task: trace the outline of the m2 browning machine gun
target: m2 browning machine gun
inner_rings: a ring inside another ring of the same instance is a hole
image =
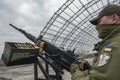
[[[38,50],[39,48],[39,54],[38,52],[37,57],[40,57],[41,58],[51,66],[53,67],[53,70],[54,68],[56,72],[61,74],[63,73],[63,69],[68,70],[66,71],[70,71],[70,67],[71,63],[76,62],[80,62],[80,58],[73,53],[70,52],[69,54],[69,52],[59,48],[48,42],[44,40],[43,40],[41,35],[37,38],[34,36],[21,29],[18,28],[11,24],[9,25],[11,26],[23,34],[30,40],[35,43],[35,46]],[[86,64],[85,63],[84,70],[88,69],[87,70],[91,68],[90,65]],[[48,78],[46,79],[49,80],[49,76],[47,75],[45,71],[43,71],[44,75]],[[56,80],[61,80],[59,76],[59,79]],[[36,77],[38,76],[36,75],[35,75]]]

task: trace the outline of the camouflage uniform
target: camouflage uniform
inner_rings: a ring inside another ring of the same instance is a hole
[[[85,71],[82,71],[78,68],[76,68],[74,72],[71,72],[72,76],[72,80],[120,80],[120,75],[119,77],[120,72],[120,68],[119,70],[120,64],[120,24],[115,24],[117,25],[99,25],[98,24],[97,29],[99,33],[99,37],[103,39],[104,41],[105,39],[105,43],[101,45],[98,51],[98,56],[96,56],[96,57],[93,64],[92,69],[87,72],[87,75]],[[92,22],[95,24],[96,24],[97,20],[96,22]]]
[[[107,40],[106,41],[100,48],[98,52],[98,56],[94,59],[97,59],[95,60],[93,65],[93,69],[89,71],[90,72],[86,75],[85,76],[84,71],[81,71],[78,69],[75,70],[77,71],[72,74],[72,80],[120,80],[120,75],[119,77],[120,71],[119,66],[120,68],[120,61],[119,63],[120,59],[120,33],[116,34],[118,33],[114,34],[115,35],[117,35],[113,37],[113,35],[111,35],[111,38]],[[120,31],[119,29],[118,31],[115,32],[117,32]],[[117,26],[118,28],[118,25],[114,25]]]

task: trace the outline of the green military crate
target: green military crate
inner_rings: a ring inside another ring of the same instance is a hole
[[[35,53],[38,53],[39,50],[34,47],[35,46],[30,43],[24,43],[10,42],[5,42],[5,47],[2,55],[2,59],[4,63],[8,66],[18,65],[27,64],[33,63],[35,58]]]

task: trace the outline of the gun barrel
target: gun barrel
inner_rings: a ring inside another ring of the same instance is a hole
[[[10,23],[9,25],[18,30],[19,30],[19,29]]]
[[[21,29],[18,28],[12,24],[8,24],[23,34],[30,40],[35,43],[37,42],[37,38],[34,36]]]
[[[20,31],[21,30],[10,23],[9,25],[16,29],[16,30]]]

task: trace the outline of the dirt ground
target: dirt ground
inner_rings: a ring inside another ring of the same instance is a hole
[[[0,67],[0,77],[11,78],[9,79],[16,80],[34,80],[34,68],[33,64],[29,64],[25,65],[13,66],[9,67],[5,66]],[[71,76],[69,72],[65,71],[64,70],[64,75],[62,76],[63,78],[63,80],[71,80]],[[39,68],[38,71],[39,75],[38,73],[39,78],[43,78],[44,77],[41,70]],[[54,74],[54,73],[52,69],[53,68],[48,69],[50,70],[50,74]],[[89,63],[93,64],[92,63],[92,60],[94,59],[87,59]]]
[[[34,80],[34,68],[33,64],[28,64],[30,65],[21,65],[17,66],[5,67],[0,67],[0,77],[11,78],[9,79],[16,80]],[[71,76],[69,72],[65,71],[64,75],[63,76],[63,80],[72,80],[70,79],[71,77]],[[39,71],[39,75],[37,76],[41,77],[39,78],[44,77],[40,69]],[[53,73],[53,71],[54,70],[50,69],[50,73]]]

